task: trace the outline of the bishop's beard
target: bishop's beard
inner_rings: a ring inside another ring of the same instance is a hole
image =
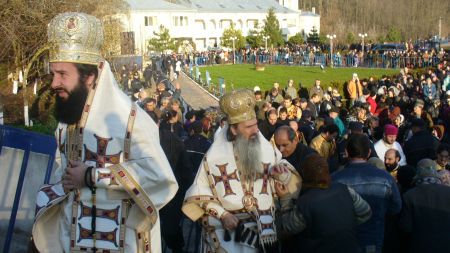
[[[54,113],[55,118],[60,122],[68,124],[75,124],[80,120],[89,91],[86,85],[80,80],[77,85],[71,92],[65,90],[68,94],[67,99],[63,99],[56,94],[56,103]]]
[[[251,179],[254,180],[257,172],[262,172],[262,168],[260,146],[260,142],[259,135],[256,135],[256,137],[248,140],[244,137],[240,135],[238,135],[235,141],[235,148],[239,158],[237,162],[239,171],[243,177],[242,179],[247,180]]]

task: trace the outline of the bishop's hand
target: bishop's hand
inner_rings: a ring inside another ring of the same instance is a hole
[[[86,170],[89,166],[83,163],[84,162],[74,161],[69,161],[69,165],[66,169],[65,173],[62,178],[62,184],[65,192],[71,191],[75,189],[80,189],[86,186],[85,183],[84,179]]]
[[[236,217],[236,216],[231,213],[227,212],[225,212],[221,217],[220,219],[222,222],[223,227],[228,230],[234,230],[238,225],[239,221]]]

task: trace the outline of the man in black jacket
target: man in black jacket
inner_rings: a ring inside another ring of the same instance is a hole
[[[206,137],[201,134],[202,130],[202,125],[200,121],[196,121],[190,125],[188,131],[189,137],[184,142],[186,148],[187,156],[187,161],[193,170],[189,172],[189,177],[187,185],[191,185],[193,183],[195,176],[205,154],[210,147],[211,143]],[[224,134],[219,132],[218,134]]]
[[[275,131],[275,130],[277,126],[277,121],[278,117],[276,109],[272,109],[267,112],[267,116],[265,120],[261,121],[258,125],[258,127],[262,135],[268,140],[270,140]]]
[[[316,152],[315,150],[299,142],[298,138],[295,132],[291,127],[287,126],[280,126],[275,132],[274,137],[276,145],[282,154],[282,157],[295,167],[296,170],[302,175],[302,171],[301,166],[305,158],[309,155]]]
[[[299,127],[299,131],[303,133],[304,136],[307,143],[309,144],[314,137],[318,134],[316,130],[315,129],[314,124],[312,121],[312,115],[311,111],[307,110],[303,110],[301,118],[298,123]]]
[[[439,174],[435,171],[436,163],[429,159],[423,159],[417,165],[417,174],[414,178],[415,187],[404,194],[403,201],[403,208],[400,219],[400,228],[411,236],[407,246],[412,253],[419,252],[450,252],[450,245],[448,241],[450,230],[450,187],[441,184]]]
[[[428,158],[433,160],[436,159],[436,151],[439,145],[439,140],[431,135],[426,129],[426,124],[424,120],[419,118],[411,119],[411,129],[413,136],[405,143],[404,147],[404,151],[408,165],[416,166],[417,162],[424,158]]]

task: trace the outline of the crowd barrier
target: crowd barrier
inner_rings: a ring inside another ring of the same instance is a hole
[[[2,185],[4,194],[1,199],[2,199],[0,207],[2,211],[10,212],[8,226],[3,244],[3,253],[9,253],[16,228],[15,227],[17,215],[20,208],[23,212],[24,204],[23,193],[26,172],[32,179],[44,178],[43,183],[41,180],[40,184],[49,182],[52,172],[56,147],[56,142],[54,137],[35,133],[4,125],[0,125],[0,155],[2,159],[0,166],[2,174],[8,180],[6,184]],[[30,167],[40,167],[39,164],[32,164],[30,161],[31,153],[44,154],[47,158],[46,170],[38,170],[27,172]],[[20,152],[23,152],[19,172],[15,171],[14,160],[20,159]],[[12,151],[13,155],[5,157],[3,153],[6,153],[5,147],[11,150],[17,150],[16,152]],[[31,193],[27,193],[35,196],[37,189],[33,189]],[[8,206],[14,195],[12,207]],[[32,211],[31,217],[34,216],[34,207]],[[10,196],[7,192],[13,192],[14,194]],[[28,241],[19,243],[27,245]],[[30,218],[29,223],[34,222]],[[30,181],[26,184],[32,184]],[[14,184],[16,186],[14,191]]]
[[[353,56],[355,55],[325,54],[316,54],[312,55],[306,54],[298,54],[285,56],[281,55],[248,55],[236,54],[234,64],[254,64],[259,63],[279,65],[312,66],[322,65],[329,67],[355,67],[378,68],[402,68],[406,67],[413,68],[418,68],[435,67],[439,64],[440,60],[437,56],[429,57],[422,57],[416,56],[412,57],[384,55],[367,55],[363,57]],[[212,59],[209,57],[203,56],[194,58],[193,65],[196,66],[202,66],[229,63],[233,63],[233,55],[229,53],[229,59]]]

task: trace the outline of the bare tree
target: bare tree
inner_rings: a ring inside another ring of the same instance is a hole
[[[104,0],[100,5],[97,1],[85,0],[72,1],[66,0],[42,0],[38,1],[20,0],[9,0],[0,5],[0,63],[6,63],[9,69],[15,71],[15,78],[18,78],[20,72],[26,72],[35,59],[39,59],[38,54],[42,51],[41,49],[47,41],[47,25],[53,17],[60,13],[69,11],[84,12],[96,16],[104,21],[105,25],[105,40],[103,51],[108,52],[114,51],[117,46],[120,38],[120,27],[118,21],[112,17],[117,13],[127,13],[128,4],[123,0]],[[23,84],[24,116],[26,125],[28,125],[28,99],[26,86],[27,80],[23,79]]]
[[[450,31],[450,24],[448,16],[450,12],[450,1],[446,0],[430,0],[428,1],[418,0],[328,0],[299,0],[299,5],[302,10],[309,12],[313,6],[321,16],[321,33],[334,33],[338,35],[338,38],[344,38],[350,32],[357,34],[366,31],[369,35],[369,39],[374,40],[379,37],[386,35],[390,27],[396,27],[405,39],[413,39],[424,38],[438,34],[438,27],[439,17],[442,17],[442,32],[443,36],[447,36]]]

